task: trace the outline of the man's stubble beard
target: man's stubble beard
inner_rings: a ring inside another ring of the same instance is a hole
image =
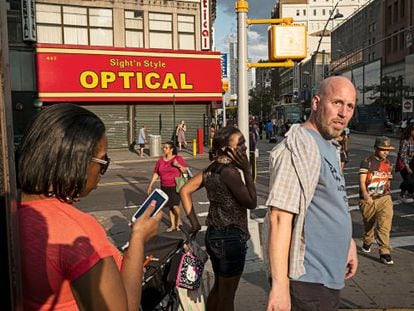
[[[332,127],[330,127],[328,121],[324,121],[323,114],[324,110],[323,107],[321,112],[316,114],[316,118],[315,119],[317,128],[322,137],[326,140],[330,140],[335,138],[339,136],[347,125],[347,123],[342,130],[337,130]]]

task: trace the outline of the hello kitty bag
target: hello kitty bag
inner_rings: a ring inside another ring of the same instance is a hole
[[[188,289],[192,290],[197,289],[201,286],[200,285],[204,268],[204,264],[199,258],[195,256],[191,248],[188,248],[188,250],[186,253],[182,254],[180,262],[178,266],[176,281],[175,286]]]

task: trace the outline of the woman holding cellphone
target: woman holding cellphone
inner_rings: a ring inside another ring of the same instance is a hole
[[[246,153],[245,139],[240,131],[236,127],[228,126],[217,131],[214,137],[210,157],[213,161],[208,167],[188,181],[180,191],[183,206],[192,226],[193,232],[201,229],[193,207],[192,194],[203,187],[206,189],[210,205],[206,223],[208,227],[205,239],[206,248],[211,260],[215,277],[215,281],[207,300],[207,310],[234,310],[234,298],[244,267],[247,247],[246,242],[250,237],[247,222],[247,209],[254,209],[257,204],[256,191],[250,169],[250,165]]]
[[[24,136],[18,150],[18,178],[22,194],[21,201],[18,210],[23,282],[23,306],[25,310],[138,310],[140,304],[145,242],[157,233],[162,212],[155,217],[149,217],[153,208],[148,209],[133,225],[127,252],[123,256],[109,241],[104,230],[95,218],[75,208],[75,203],[96,188],[101,176],[107,171],[110,161],[107,155],[107,141],[104,124],[95,114],[81,107],[71,104],[56,104],[41,111],[36,117]]]
[[[166,232],[171,232],[175,230],[180,231],[180,227],[182,224],[180,206],[180,197],[176,190],[175,177],[178,177],[182,174],[187,174],[187,166],[185,161],[181,156],[177,155],[173,142],[169,141],[164,143],[162,148],[163,152],[163,156],[157,161],[153,171],[153,175],[147,190],[148,196],[152,191],[153,186],[159,177],[160,179],[161,189],[168,195],[169,199],[165,206],[169,208],[170,227],[166,229]]]

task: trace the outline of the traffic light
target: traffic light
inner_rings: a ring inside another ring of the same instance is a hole
[[[268,32],[268,56],[270,61],[300,60],[306,58],[307,50],[306,28],[305,25],[299,24],[292,24],[288,25],[273,25],[269,27]]]
[[[229,89],[229,81],[227,80],[222,80],[222,93],[225,94]]]

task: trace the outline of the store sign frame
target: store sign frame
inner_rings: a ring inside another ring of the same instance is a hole
[[[201,0],[201,50],[210,50],[211,46],[210,42],[211,40],[210,19],[210,1],[208,0]]]
[[[144,49],[88,47],[76,46],[58,46],[46,44],[40,44],[36,46],[37,80],[39,98],[44,102],[69,101],[75,102],[84,101],[106,101],[111,102],[124,101],[172,101],[172,97],[177,101],[206,101],[221,100],[222,95],[221,72],[221,54],[217,52],[206,52]]]

